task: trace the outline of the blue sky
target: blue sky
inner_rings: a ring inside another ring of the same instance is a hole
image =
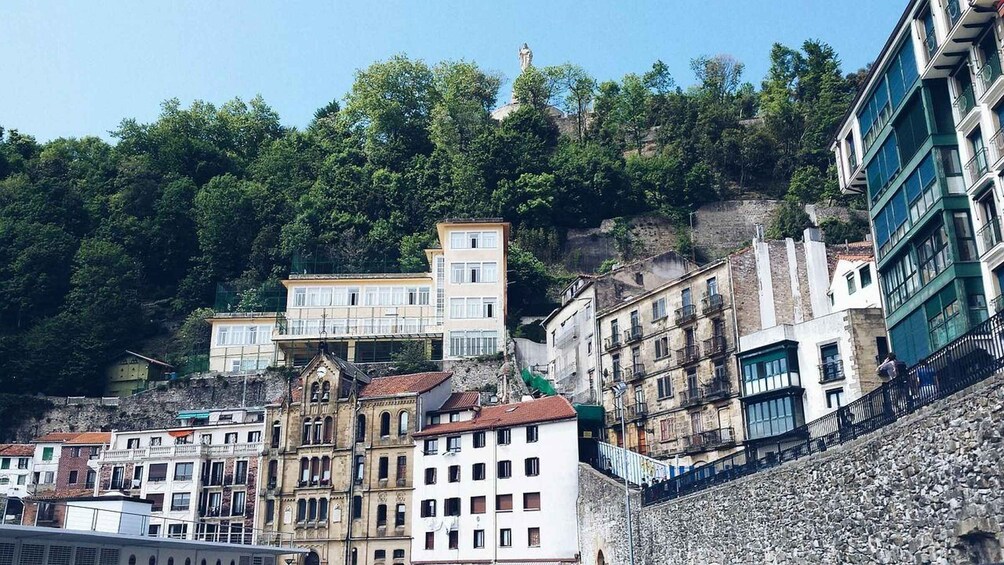
[[[694,81],[687,61],[701,54],[730,53],[746,64],[746,79],[758,85],[766,72],[770,46],[774,41],[796,46],[809,37],[830,43],[842,57],[845,73],[873,60],[905,6],[902,0],[553,0],[492,2],[487,0],[371,1],[242,1],[230,0],[100,1],[3,0],[0,9],[0,126],[18,129],[43,141],[64,136],[100,135],[105,138],[126,116],[149,122],[156,118],[162,100],[177,96],[185,105],[197,98],[219,104],[236,96],[246,99],[260,93],[288,125],[303,127],[317,108],[348,92],[355,70],[399,52],[432,63],[445,59],[467,59],[512,78],[518,73],[517,48],[528,41],[537,66],[567,62],[579,63],[601,81],[648,69],[657,58],[666,62],[679,85],[687,86]]]

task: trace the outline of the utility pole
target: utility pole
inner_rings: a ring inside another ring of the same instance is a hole
[[[618,381],[613,387],[613,391],[616,401],[616,405],[620,412],[620,422],[622,442],[622,470],[625,494],[625,506],[627,523],[629,558],[629,565],[635,565],[633,541],[632,521],[630,499],[630,490],[627,475],[627,439],[625,429],[625,412],[623,400],[623,396],[628,386],[622,381]]]

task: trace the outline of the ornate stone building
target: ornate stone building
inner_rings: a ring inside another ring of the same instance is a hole
[[[267,533],[291,534],[296,544],[310,550],[305,561],[306,565],[335,564],[409,564],[412,481],[412,432],[421,429],[427,413],[439,409],[450,395],[450,372],[433,372],[389,377],[371,378],[349,363],[323,350],[309,362],[279,401],[267,408],[268,438],[259,527]]]

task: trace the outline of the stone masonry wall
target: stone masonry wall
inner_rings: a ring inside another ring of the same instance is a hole
[[[636,564],[786,564],[902,563],[939,565],[1000,562],[1004,510],[1004,375],[998,375],[858,440],[781,467],[676,500],[642,509],[638,493],[632,496]],[[595,565],[601,552],[606,564],[628,564],[623,486],[583,465],[580,469],[579,523],[582,564]]]
[[[760,224],[768,228],[780,202],[775,200],[742,200],[740,201],[726,201],[707,204],[696,211],[693,218],[695,243],[698,250],[710,260],[722,257],[742,244],[747,244],[755,237],[755,225]]]

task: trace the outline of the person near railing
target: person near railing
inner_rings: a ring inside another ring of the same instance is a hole
[[[889,386],[882,386],[883,396],[883,410],[889,418],[894,418],[894,412],[890,389],[897,386],[891,383],[902,383],[902,379],[898,379],[901,373],[905,375],[907,373],[905,363],[898,360],[895,353],[890,351],[887,355],[883,363],[878,366],[876,371],[879,377],[884,379],[883,384],[888,384]]]
[[[838,432],[842,442],[854,437],[853,419],[855,419],[847,406],[842,406],[838,408],[837,413]]]

